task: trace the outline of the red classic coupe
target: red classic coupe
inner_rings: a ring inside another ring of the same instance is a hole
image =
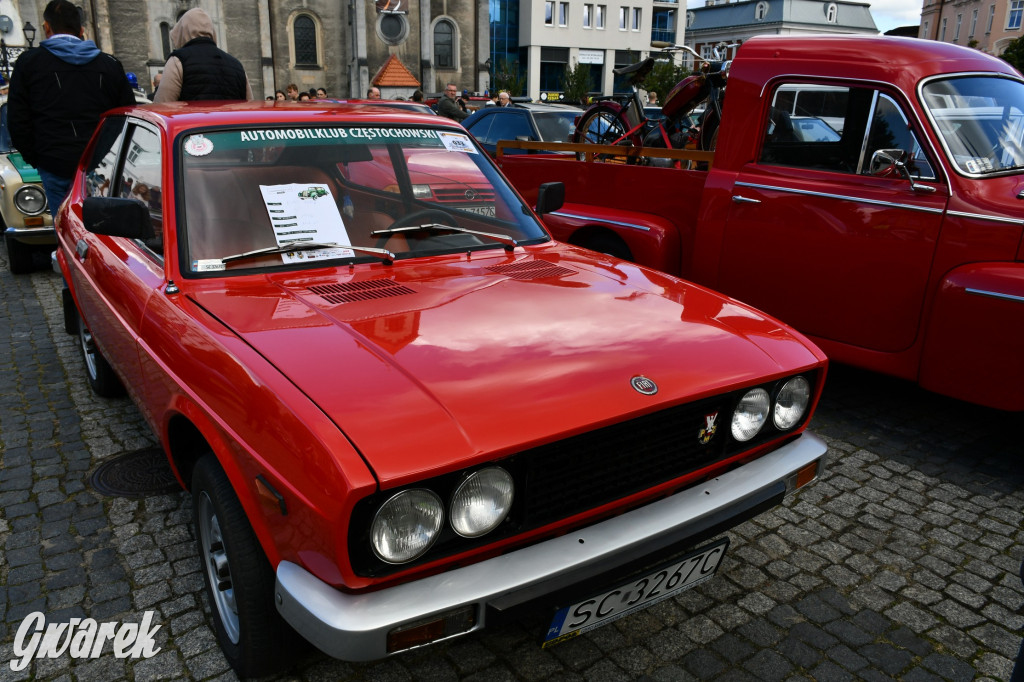
[[[180,103],[109,112],[97,129],[58,220],[58,263],[65,279],[65,326],[80,339],[90,385],[103,396],[128,391],[159,438],[180,481],[193,494],[196,535],[218,640],[239,675],[265,674],[288,663],[298,633],[328,654],[347,660],[368,660],[473,631],[539,605],[550,609],[550,626],[537,637],[547,647],[712,577],[728,549],[721,532],[773,505],[818,476],[827,447],[805,429],[826,377],[826,357],[793,329],[736,301],[664,274],[555,241],[464,129],[444,119],[367,105],[188,105]],[[548,186],[537,203],[540,211],[558,208],[560,186]],[[464,188],[461,200],[438,201],[455,183]]]

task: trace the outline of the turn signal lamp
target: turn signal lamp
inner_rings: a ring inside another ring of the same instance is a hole
[[[812,482],[817,479],[820,460],[814,460],[786,478],[785,482],[786,486],[786,495]]]
[[[470,605],[395,628],[388,633],[387,640],[387,650],[389,654],[427,644],[441,639],[468,632],[476,625],[476,609],[474,605]]]

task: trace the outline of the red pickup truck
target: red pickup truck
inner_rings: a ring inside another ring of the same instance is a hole
[[[811,336],[832,359],[916,381],[926,389],[1003,410],[1024,410],[1024,79],[1008,64],[978,51],[938,42],[882,37],[823,36],[802,38],[756,37],[743,44],[731,66],[721,126],[713,161],[694,170],[577,160],[575,155],[499,155],[498,165],[529,201],[535,199],[540,183],[557,180],[565,184],[566,204],[543,218],[557,239],[614,254],[709,286],[771,313]]]

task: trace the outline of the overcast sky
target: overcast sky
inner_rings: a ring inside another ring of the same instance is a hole
[[[879,31],[883,33],[895,27],[909,25],[919,25],[922,6],[921,0],[867,0],[870,5],[870,10]],[[705,0],[688,0],[687,8],[700,7],[705,6]]]

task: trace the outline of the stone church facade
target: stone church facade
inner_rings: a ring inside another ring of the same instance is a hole
[[[363,97],[380,68],[394,55],[420,82],[424,92],[439,92],[448,81],[464,89],[483,92],[488,86],[488,3],[480,0],[185,0],[71,0],[83,10],[86,36],[121,60],[126,70],[135,73],[143,89],[149,90],[152,77],[162,69],[170,50],[169,31],[183,12],[199,6],[211,15],[217,30],[218,45],[242,61],[256,98],[270,96],[294,82],[301,90],[324,87],[332,98]],[[43,39],[42,12],[48,0],[0,0],[0,36],[14,52],[27,44],[22,29],[27,21],[38,29],[34,45]]]

